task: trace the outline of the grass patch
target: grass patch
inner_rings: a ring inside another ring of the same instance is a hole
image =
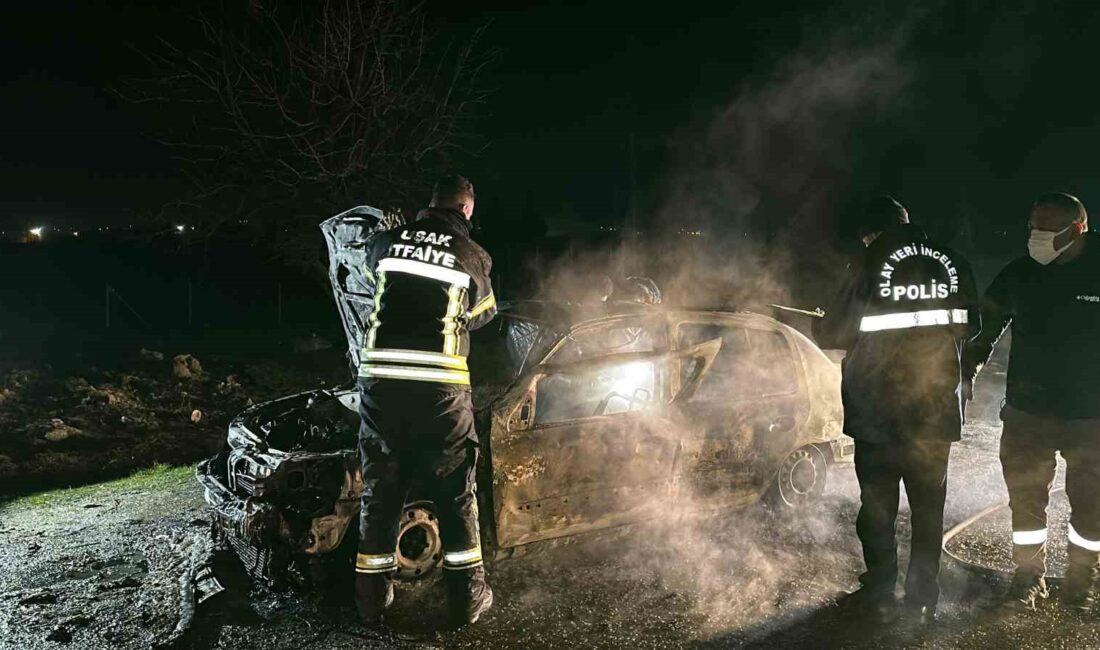
[[[194,480],[194,466],[172,466],[159,464],[150,468],[139,471],[127,477],[111,481],[66,489],[57,489],[33,494],[18,498],[8,503],[8,507],[39,508],[64,504],[89,498],[100,498],[123,492],[170,486]]]

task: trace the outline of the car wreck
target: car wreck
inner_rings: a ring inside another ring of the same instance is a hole
[[[809,507],[824,488],[829,467],[852,461],[853,442],[843,434],[839,368],[820,348],[796,330],[764,315],[718,310],[679,309],[625,302],[587,305],[527,301],[501,305],[500,320],[475,336],[470,362],[481,447],[477,492],[483,549],[489,557],[505,558],[528,546],[626,525],[664,515],[671,501],[686,496],[717,510],[743,508],[765,499],[781,508]],[[359,498],[363,487],[356,452],[358,395],[354,385],[293,395],[251,407],[230,422],[226,448],[196,469],[220,539],[232,547],[253,577],[269,582],[315,582],[336,571],[351,572],[358,533]],[[386,223],[380,211],[362,206],[322,223],[330,255],[330,279],[347,336],[351,368],[358,368],[359,343],[372,303],[361,265],[366,240]],[[399,579],[415,579],[433,573],[443,556],[433,506],[413,490],[402,515],[398,548]]]

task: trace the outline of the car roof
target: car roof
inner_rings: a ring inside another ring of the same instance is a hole
[[[705,316],[714,316],[732,318],[738,320],[780,325],[781,323],[767,316],[747,311],[735,311],[723,308],[673,307],[640,304],[635,302],[617,302],[571,303],[567,302],[536,300],[519,300],[501,303],[499,310],[502,317],[531,322],[560,330],[569,330],[581,325],[606,319],[635,315],[658,314],[680,317]]]

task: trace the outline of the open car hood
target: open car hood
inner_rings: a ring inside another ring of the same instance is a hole
[[[365,264],[368,244],[372,236],[398,224],[399,218],[385,215],[381,210],[368,206],[358,206],[335,216],[319,224],[328,247],[329,267],[329,277],[348,343],[348,356],[353,372],[358,370],[367,321],[373,309],[373,283],[368,277]]]

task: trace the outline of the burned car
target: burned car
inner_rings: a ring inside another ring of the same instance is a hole
[[[542,302],[502,304],[499,320],[475,335],[470,359],[481,449],[477,491],[483,550],[498,558],[534,544],[617,527],[663,515],[670,501],[685,496],[718,509],[747,507],[763,498],[783,509],[810,505],[823,490],[830,466],[851,461],[853,442],[842,434],[839,367],[805,336],[768,316],[715,310],[683,310],[631,303],[576,305]],[[288,573],[308,579],[335,570],[351,572],[356,545],[361,478],[356,451],[358,392],[350,387],[302,393],[249,408],[230,423],[227,449],[199,466],[197,473],[219,532],[256,577],[276,581]],[[326,222],[334,290],[348,336],[352,365],[357,367],[358,341],[371,304],[354,264],[371,229],[370,214],[344,214]],[[402,516],[398,549],[399,577],[414,578],[432,573],[443,556],[433,507],[414,488]]]

